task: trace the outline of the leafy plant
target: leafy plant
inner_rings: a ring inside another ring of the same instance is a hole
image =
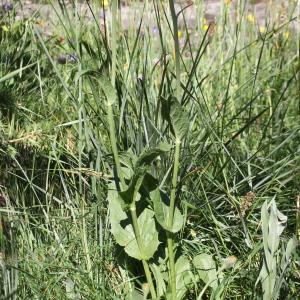
[[[295,249],[297,240],[290,237],[299,230],[299,198],[299,91],[299,43],[296,37],[297,1],[290,1],[288,6],[278,6],[275,2],[266,6],[266,20],[251,13],[256,7],[244,1],[220,1],[221,9],[218,17],[208,16],[203,1],[122,1],[76,1],[49,2],[50,15],[45,15],[43,9],[26,19],[16,19],[26,2],[16,1],[13,11],[0,12],[0,111],[0,195],[8,195],[0,211],[4,230],[0,231],[2,256],[0,274],[0,298],[43,299],[213,299],[297,298],[299,294],[299,257]],[[266,200],[274,198],[284,215],[280,213],[273,202],[263,205]],[[263,223],[263,239],[259,231]],[[5,228],[11,229],[11,234],[6,234]]]
[[[278,210],[276,204],[275,199],[272,199],[269,203],[265,201],[262,207],[261,212],[262,223],[263,243],[264,252],[263,263],[257,282],[260,281],[262,285],[263,295],[263,299],[278,299],[281,287],[284,281],[284,275],[290,262],[291,257],[295,252],[298,242],[295,237],[290,239],[287,244],[285,249],[282,254],[280,259],[278,251],[280,242],[280,237],[285,227],[288,218]]]

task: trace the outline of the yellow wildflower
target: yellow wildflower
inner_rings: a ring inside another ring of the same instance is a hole
[[[287,39],[289,38],[290,34],[290,33],[291,32],[287,31],[283,33],[284,38]]]
[[[183,32],[179,30],[178,33],[178,38],[182,38],[183,36]]]
[[[230,5],[232,1],[233,0],[224,0],[225,5]]]
[[[247,17],[248,22],[253,23],[255,22],[255,18],[254,15],[250,14],[248,14]]]
[[[101,0],[101,6],[104,6],[102,7],[107,8],[109,5],[109,1],[107,0]]]
[[[1,27],[4,32],[8,32],[9,31],[9,27],[5,25],[1,26]]]
[[[206,30],[210,27],[209,26],[208,24],[203,24],[202,28],[204,31],[208,31]]]
[[[260,34],[261,33],[265,33],[266,31],[266,27],[264,26],[260,26],[259,29]]]

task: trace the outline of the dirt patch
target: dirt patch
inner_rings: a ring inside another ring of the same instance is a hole
[[[202,6],[198,5],[201,1],[182,1],[177,1],[176,8],[179,12],[182,8],[186,7],[184,10],[185,22],[181,14],[179,21],[179,27],[184,27],[184,23],[186,22],[189,28],[196,28],[201,26],[201,22],[214,23],[218,22],[222,8],[221,1],[217,0],[205,0]],[[257,1],[248,1],[244,10],[245,14],[255,16],[254,22],[259,26],[263,26],[268,22],[278,21],[282,23],[286,22],[291,16],[291,6],[288,5],[290,1],[283,0],[279,1],[255,0]],[[34,16],[39,16],[44,23],[44,29],[46,33],[51,34],[58,20],[55,11],[59,11],[58,1],[53,4],[39,4],[29,0],[22,1],[17,6],[18,19],[26,18]],[[155,15],[151,0],[145,10],[142,2],[129,6],[124,1],[121,8],[122,28],[127,29],[138,26],[142,13],[144,16],[143,23],[151,28],[156,26]],[[225,8],[229,10],[230,21],[236,22],[237,0],[232,0]],[[85,2],[80,5],[80,14],[85,17],[87,22],[93,20],[93,16],[89,7]],[[96,17],[99,21],[103,23],[104,15],[103,11],[91,4]],[[204,12],[206,20],[197,20],[197,13],[200,9]],[[300,27],[300,22],[295,20],[291,25],[299,31]],[[109,10],[105,10],[105,18],[110,19],[111,15]],[[300,12],[300,4],[298,4],[298,9],[295,10],[294,15]]]

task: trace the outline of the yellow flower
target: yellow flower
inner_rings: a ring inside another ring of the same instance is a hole
[[[207,30],[209,27],[209,25],[207,24],[203,24],[202,27],[203,30],[206,31],[207,31]]]
[[[265,33],[266,32],[266,28],[264,26],[260,26],[259,29],[260,34],[261,33]]]
[[[289,38],[290,34],[290,33],[291,32],[287,31],[283,33],[284,38],[287,39]]]
[[[224,0],[225,5],[230,5],[232,1],[233,0]]]
[[[192,229],[190,231],[190,236],[191,234],[192,238],[196,238],[197,237],[197,233]]]
[[[102,7],[107,8],[109,5],[109,1],[107,0],[101,0],[101,6],[104,6]]]
[[[9,27],[5,25],[4,25],[1,27],[4,32],[8,32],[9,31]]]
[[[183,32],[179,30],[178,33],[178,38],[182,38],[183,36]]]
[[[250,14],[248,14],[247,17],[248,22],[253,23],[255,22],[255,18],[254,15]]]
[[[40,19],[39,18],[36,22],[37,25],[41,27],[44,27],[45,25],[45,24],[44,20]]]

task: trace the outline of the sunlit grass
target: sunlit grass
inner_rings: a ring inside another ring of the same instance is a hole
[[[177,251],[176,257],[187,257],[189,261],[202,252],[211,255],[220,270],[225,258],[237,257],[235,268],[225,270],[218,290],[222,299],[253,299],[262,295],[261,285],[256,283],[263,261],[263,247],[261,225],[261,206],[275,197],[278,209],[288,217],[286,227],[281,236],[282,247],[277,252],[279,259],[289,238],[299,233],[299,150],[300,79],[299,71],[299,32],[293,28],[297,14],[296,2],[291,3],[284,18],[259,23],[252,11],[243,10],[243,0],[238,2],[236,19],[229,15],[231,1],[224,1],[221,16],[213,22],[207,20],[198,6],[196,28],[183,26],[189,17],[185,10],[181,13],[178,34],[179,52],[174,51],[172,21],[167,2],[145,2],[145,9],[136,12],[136,23],[132,20],[128,27],[117,26],[116,46],[112,44],[110,6],[104,1],[107,17],[99,19],[101,4],[91,3],[92,20],[88,22],[76,12],[80,4],[56,9],[58,23],[51,36],[44,34],[41,16],[24,21],[15,21],[11,14],[0,15],[0,151],[1,155],[0,202],[0,299],[60,299],[122,299],[136,288],[135,299],[143,299],[142,293],[148,294],[144,269],[141,263],[127,257],[110,232],[107,192],[115,167],[106,102],[101,81],[104,75],[115,85],[116,103],[112,111],[116,144],[125,181],[136,157],[146,149],[157,146],[159,142],[174,143],[172,127],[161,112],[165,101],[176,95],[189,117],[189,129],[181,144],[177,185],[173,192],[178,206],[184,215],[185,225],[174,239]],[[159,179],[161,191],[171,192],[175,148],[152,163],[151,173]],[[280,295],[295,298],[299,292],[299,257],[295,256],[287,267]],[[189,290],[184,299],[197,299],[204,287],[207,298],[213,291],[205,286],[206,281],[200,281]],[[166,256],[160,248],[150,264]],[[176,70],[175,56],[179,57],[180,71]],[[148,28],[147,18],[150,14],[152,19]]]

